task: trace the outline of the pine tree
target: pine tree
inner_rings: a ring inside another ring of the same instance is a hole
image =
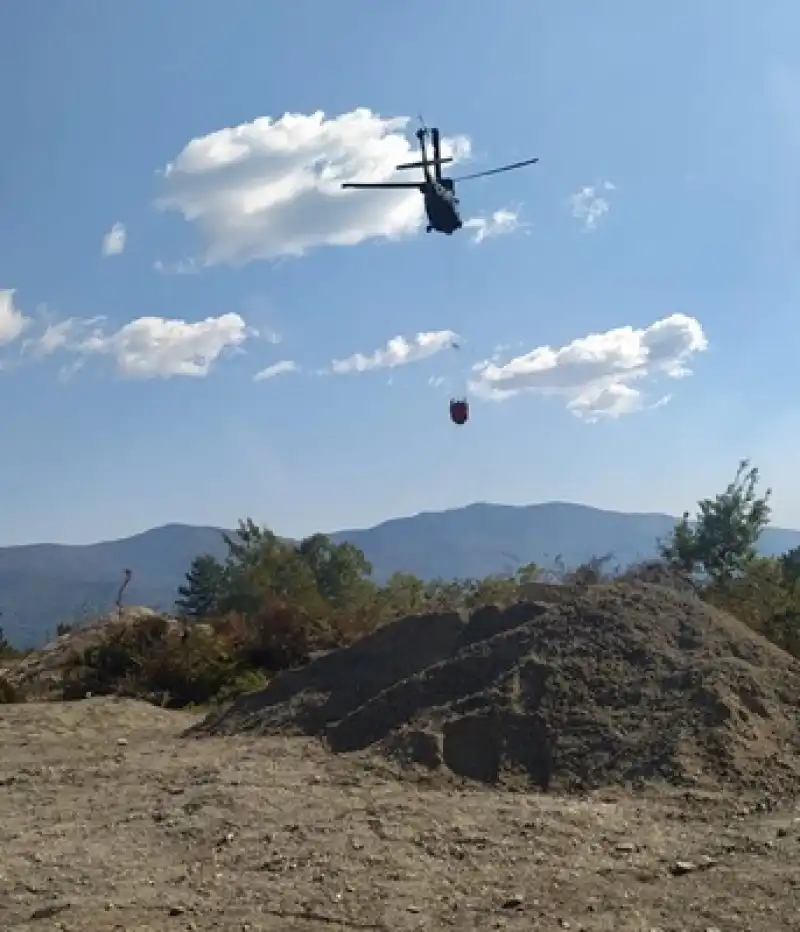
[[[186,582],[177,589],[179,597],[176,601],[176,607],[181,615],[197,620],[209,616],[217,611],[223,592],[225,577],[225,568],[216,558],[209,554],[202,554],[194,559],[186,576]]]

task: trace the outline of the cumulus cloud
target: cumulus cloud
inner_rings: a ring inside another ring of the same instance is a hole
[[[125,248],[127,234],[125,225],[120,222],[116,222],[108,232],[104,235],[101,247],[102,255],[108,257],[114,256],[122,254]]]
[[[253,260],[302,255],[311,248],[327,245],[355,245],[372,238],[396,238],[417,230],[423,219],[422,199],[416,190],[343,191],[340,184],[347,181],[380,182],[394,179],[396,165],[418,158],[404,133],[409,121],[407,117],[384,118],[363,107],[331,118],[319,111],[312,114],[286,113],[277,120],[267,116],[192,139],[160,173],[163,187],[156,204],[163,210],[176,210],[199,228],[207,245],[203,263],[239,265]],[[442,140],[442,152],[457,160],[469,154],[469,141],[463,137]],[[417,177],[409,172],[404,181]]]
[[[509,234],[522,229],[525,225],[521,223],[518,212],[507,208],[493,212],[488,218],[476,217],[468,219],[464,224],[464,228],[473,231],[472,239],[474,243],[479,244],[487,239]]]
[[[40,356],[62,351],[73,353],[81,357],[108,356],[114,360],[117,372],[125,378],[140,379],[169,378],[175,376],[204,377],[210,372],[214,364],[225,352],[239,348],[253,333],[238,314],[229,313],[195,322],[157,317],[140,317],[111,332],[98,325],[102,318],[86,319],[72,318],[49,326],[37,343],[36,351]]]
[[[369,355],[356,353],[342,360],[334,360],[331,365],[331,371],[336,374],[360,373],[380,369],[389,369],[419,361],[431,357],[452,346],[457,339],[457,334],[450,330],[419,332],[410,339],[400,336],[392,337],[386,344]]]
[[[471,390],[484,398],[503,400],[526,390],[565,399],[569,410],[578,417],[589,422],[605,418],[614,418],[641,410],[647,401],[641,384],[660,376],[677,379],[691,374],[688,363],[694,355],[707,349],[708,343],[699,320],[677,312],[640,329],[627,326],[585,336],[561,347],[540,346],[501,365],[490,359],[475,365],[470,383]]]
[[[8,345],[18,339],[31,323],[30,319],[23,314],[15,305],[14,300],[15,289],[0,289],[0,346]]]
[[[258,372],[254,377],[254,381],[262,381],[271,379],[284,374],[293,373],[299,371],[297,363],[292,360],[282,360]]]
[[[608,199],[602,192],[610,192],[616,189],[615,185],[608,180],[596,186],[584,186],[581,190],[570,196],[568,201],[572,216],[583,223],[585,229],[594,231],[600,220],[610,211],[610,203]]]

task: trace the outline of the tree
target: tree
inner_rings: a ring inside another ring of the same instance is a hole
[[[381,588],[379,595],[380,604],[385,616],[392,617],[420,614],[426,610],[428,602],[425,589],[425,585],[419,578],[412,574],[401,572],[395,572]]]
[[[202,554],[195,558],[185,576],[186,582],[178,588],[178,598],[175,603],[179,613],[184,616],[195,619],[207,617],[217,612],[224,593],[225,579],[225,568],[216,558],[209,554]]]
[[[520,587],[538,581],[540,574],[540,569],[535,562],[529,562],[518,567],[514,574],[515,583]]]
[[[315,534],[302,540],[295,550],[312,572],[319,594],[335,608],[341,608],[347,603],[365,597],[369,588],[367,578],[372,574],[372,567],[362,551],[349,542],[334,544],[328,536],[323,534]]]
[[[467,597],[473,586],[472,580],[456,579],[452,580],[436,579],[425,584],[425,593],[428,611],[448,611],[457,610],[463,607]]]
[[[756,545],[770,518],[770,488],[762,495],[756,494],[760,476],[756,467],[751,468],[748,460],[742,460],[734,479],[720,495],[698,501],[698,512],[693,522],[686,511],[676,525],[670,538],[660,544],[661,557],[674,569],[693,575],[700,571],[716,584],[723,584],[742,574],[757,555]]]
[[[234,535],[223,534],[228,551],[224,566],[224,580],[218,608],[222,612],[234,611],[247,615],[257,611],[266,596],[286,587],[277,577],[287,575],[285,565],[281,574],[278,567],[285,563],[291,548],[268,529],[260,527],[250,518],[239,521],[237,530]]]
[[[272,554],[279,550],[284,545],[276,535],[269,529],[258,526],[250,517],[238,522],[238,528],[234,535],[223,533],[223,538],[228,548],[228,555],[227,562],[242,566],[252,566],[261,563],[265,554]]]
[[[800,580],[800,545],[786,552],[779,557],[779,563],[782,576],[785,584],[791,588],[798,588],[797,585]]]
[[[291,542],[284,541],[267,528],[258,526],[251,518],[240,521],[236,533],[223,535],[229,551],[224,564],[220,596],[217,603],[218,613],[234,612],[246,616],[263,615],[265,603],[300,603],[309,616],[317,616],[324,609],[325,601],[320,594],[317,574],[335,589],[335,566],[329,567],[322,552],[323,548],[320,542],[317,566]],[[334,564],[342,563],[341,556],[334,547],[331,555]],[[322,542],[327,539],[319,535]],[[311,548],[316,555],[318,549]]]

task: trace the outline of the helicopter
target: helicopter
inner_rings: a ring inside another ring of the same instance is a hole
[[[429,233],[435,231],[450,235],[463,227],[459,206],[459,200],[455,194],[455,182],[470,180],[512,170],[537,163],[540,159],[534,158],[496,168],[467,175],[454,179],[442,177],[441,165],[454,161],[452,157],[441,157],[440,130],[434,127],[428,128],[423,125],[416,133],[421,149],[421,160],[398,165],[397,170],[423,168],[424,180],[420,182],[342,183],[342,189],[416,189],[422,193],[428,222],[425,230]],[[427,139],[430,134],[434,157],[429,161],[427,150]]]

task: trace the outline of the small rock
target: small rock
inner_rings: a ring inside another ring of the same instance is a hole
[[[46,919],[51,918],[70,907],[71,903],[67,901],[60,901],[48,904],[34,910],[31,915],[32,920]]]
[[[637,846],[632,842],[628,841],[624,841],[619,843],[615,847],[615,851],[622,853],[632,853],[637,850]]]
[[[168,916],[175,917],[184,915],[186,911],[184,907],[180,906],[173,906],[169,908]]]
[[[417,914],[421,913],[421,907],[414,905],[408,905],[405,910],[410,913]]]
[[[697,870],[697,865],[689,861],[679,860],[672,865],[670,872],[675,876],[680,876],[688,874]]]
[[[517,909],[521,907],[524,901],[522,894],[514,894],[506,898],[506,899],[502,904],[502,909]]]
[[[116,742],[118,746],[127,746],[128,744],[128,739],[123,737],[119,737]]]

